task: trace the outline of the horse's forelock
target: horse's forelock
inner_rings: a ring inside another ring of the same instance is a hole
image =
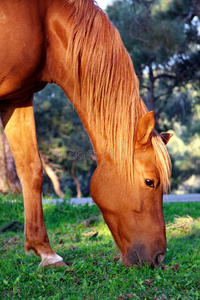
[[[163,193],[167,194],[169,191],[170,184],[171,170],[171,161],[168,153],[166,147],[161,138],[158,134],[154,134],[156,135],[152,137],[152,144],[155,152],[156,160],[156,165],[158,169],[160,175],[160,179],[163,190]]]

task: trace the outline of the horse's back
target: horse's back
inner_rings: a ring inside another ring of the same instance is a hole
[[[42,14],[44,14],[45,7],[40,4],[44,1],[33,0],[28,2],[25,0],[21,1],[13,0],[14,1],[0,0],[0,64],[1,68],[0,77],[0,99],[15,98],[20,98],[23,89],[27,90],[32,89],[38,73],[43,63],[45,53],[44,49],[45,45],[44,20]]]

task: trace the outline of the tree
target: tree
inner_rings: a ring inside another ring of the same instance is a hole
[[[154,110],[157,128],[159,131],[159,121],[160,115],[167,103],[169,98],[173,93],[176,88],[180,88],[192,80],[199,80],[200,76],[199,72],[200,66],[200,54],[198,48],[200,37],[198,33],[199,22],[194,20],[195,15],[195,11],[191,0],[173,0],[167,1],[151,0],[141,0],[135,1],[125,0],[123,1],[115,1],[112,6],[108,6],[107,11],[109,17],[117,27],[120,32],[125,45],[130,54],[133,61],[136,72],[140,80],[141,88],[141,94],[149,110]]]

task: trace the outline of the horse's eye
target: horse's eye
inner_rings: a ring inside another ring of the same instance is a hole
[[[154,188],[154,181],[149,179],[145,179],[145,184],[149,187]]]

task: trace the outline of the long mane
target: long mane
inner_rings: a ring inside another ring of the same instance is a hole
[[[99,134],[106,142],[106,153],[108,153],[116,159],[120,172],[123,172],[129,181],[133,180],[134,172],[134,147],[138,122],[141,117],[148,111],[139,95],[139,83],[133,67],[131,59],[122,42],[119,34],[117,30],[108,19],[106,15],[96,4],[94,0],[67,0],[66,3],[72,5],[70,16],[72,26],[69,40],[67,54],[73,57],[72,66],[73,77],[79,79],[79,93],[87,98],[87,112],[89,125],[93,128],[95,134]],[[156,132],[151,140],[154,148],[159,172],[164,192],[168,191],[171,169],[170,160],[165,146]]]

